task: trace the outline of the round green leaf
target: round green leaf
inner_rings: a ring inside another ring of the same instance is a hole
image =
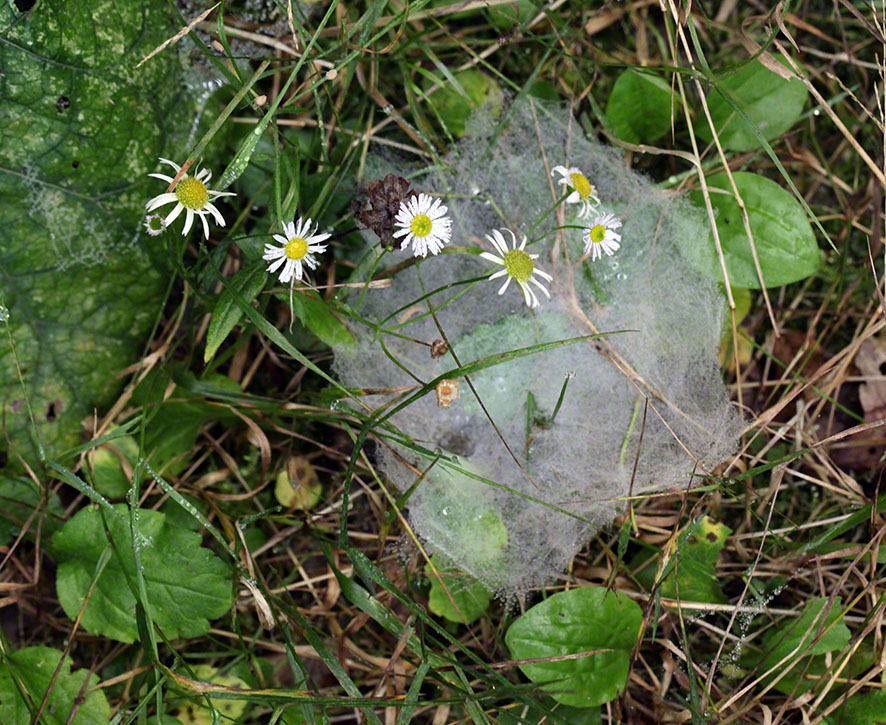
[[[60,603],[70,619],[76,618],[95,577],[99,561],[109,544],[104,528],[106,523],[114,545],[110,560],[101,575],[80,622],[86,630],[124,642],[133,642],[138,636],[135,614],[137,600],[133,593],[136,574],[127,506],[121,504],[114,507],[120,516],[105,515],[103,524],[101,511],[92,507],[81,509],[53,538],[53,551],[58,564],[56,584]],[[168,525],[162,513],[141,509],[137,511],[141,562],[151,613],[154,620],[168,638],[201,636],[209,630],[209,620],[222,616],[231,606],[232,594],[228,567],[208,549],[201,547],[201,537],[196,533]]]
[[[449,565],[445,557],[435,553],[430,560],[440,575],[439,579],[434,574],[429,563],[425,568],[425,573],[431,583],[428,606],[432,612],[453,622],[468,624],[479,618],[487,609],[492,599],[492,594],[481,582]],[[447,594],[447,589],[452,599]]]
[[[820,252],[804,210],[792,195],[770,179],[749,172],[735,172],[733,176],[748,213],[749,222],[766,287],[775,287],[791,283],[812,275],[819,266]],[[731,285],[756,289],[761,287],[739,207],[726,174],[715,174],[706,178]],[[683,240],[686,253],[702,272],[715,279],[721,280],[721,274],[712,233],[706,243],[700,245],[694,240]],[[704,200],[700,191],[693,191],[690,195],[693,203],[704,209]]]
[[[36,484],[26,478],[12,478],[2,477],[0,481],[0,546],[4,546],[20,533],[22,527],[39,505],[41,500],[41,493]],[[32,519],[28,535],[36,535],[37,525],[42,517],[41,534],[45,537],[49,536],[59,528],[63,514],[63,508],[57,495],[53,494],[50,498],[46,509]]]
[[[808,92],[804,84],[798,79],[787,80],[766,68],[760,61],[753,61],[734,73],[720,80],[707,98],[708,107],[721,144],[727,149],[737,151],[749,151],[763,146],[754,129],[768,142],[787,131],[798,119],[801,114]],[[705,113],[699,113],[696,123],[696,133],[707,142],[713,139]],[[742,118],[739,110],[749,119]]]
[[[624,689],[627,679],[631,652],[638,638],[642,621],[642,612],[640,606],[624,595],[598,587],[583,587],[554,595],[533,607],[510,627],[505,638],[513,659],[547,658],[602,649],[613,650],[574,659],[523,665],[519,667],[532,682],[541,684],[559,703],[574,707],[596,707],[613,699]]]
[[[608,100],[605,113],[615,135],[622,140],[632,144],[651,143],[666,135],[671,128],[672,99],[673,95],[670,87],[664,80],[647,72],[629,68],[622,73],[616,81]]]
[[[54,683],[52,678],[64,653],[48,647],[37,646],[23,649],[8,655],[0,664],[0,721],[6,725],[14,725],[31,722],[31,714],[16,681],[23,686],[33,704],[40,704],[51,683],[52,689],[40,719],[41,725],[91,725],[108,722],[111,716],[111,709],[103,691],[94,689],[98,684],[98,676],[82,668],[71,673],[72,660],[67,656]],[[72,712],[74,717],[69,721]]]
[[[136,70],[136,63],[172,34],[165,0],[138,2],[55,0],[36,3],[28,13],[19,13],[12,2],[0,2],[0,125],[4,129],[0,153],[0,220],[0,304],[8,308],[12,338],[25,381],[23,392],[9,343],[0,344],[0,397],[3,401],[4,428],[15,450],[34,462],[37,458],[24,396],[31,402],[40,438],[50,458],[80,442],[81,420],[114,400],[124,381],[115,375],[139,353],[157,315],[168,280],[167,241],[175,230],[150,238],[142,227],[145,201],[164,190],[162,182],[146,177],[158,168],[157,156],[183,156],[197,98],[182,91],[182,67],[174,50],[161,53]]]

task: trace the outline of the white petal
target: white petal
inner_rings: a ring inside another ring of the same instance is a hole
[[[517,280],[519,286],[524,295],[524,299],[528,307],[532,308],[538,304],[537,299],[535,299],[534,295],[526,283],[521,282]],[[532,304],[534,300],[535,304]]]
[[[192,226],[194,217],[194,212],[190,209],[186,209],[186,219],[182,235],[186,235]]]
[[[548,290],[539,282],[533,277],[530,277],[530,282],[534,284],[543,291],[547,298],[550,299],[550,294]]]
[[[218,225],[223,227],[225,226],[225,222],[224,218],[218,209],[211,203],[207,203],[205,208],[211,213]]]
[[[479,256],[482,258],[487,260],[496,264],[503,265],[505,261],[500,257],[488,252],[482,252]]]
[[[501,288],[499,289],[498,294],[501,295],[505,292],[513,278],[509,276],[508,276]]]
[[[173,209],[167,216],[164,221],[167,226],[174,220],[177,218],[177,217],[184,209],[183,205],[179,203]]]
[[[205,214],[200,214],[199,216],[203,226],[204,231],[205,239],[209,240],[209,228],[207,220]]]
[[[170,160],[160,157],[158,158],[161,162],[166,164],[172,167],[176,170],[176,172],[180,171],[181,167],[174,162]]]
[[[284,246],[288,243],[288,239],[282,236],[278,235],[272,235],[274,240],[275,240]]]
[[[287,258],[285,255],[279,258],[271,264],[269,266],[267,270],[268,273],[272,274],[286,262]]]
[[[162,180],[168,183],[172,183],[173,178],[168,176],[164,174],[156,173],[149,173],[148,176]]]
[[[264,249],[263,259],[267,260],[276,259],[285,256],[285,249],[280,247],[275,247],[270,245],[266,245]]]
[[[578,191],[574,191],[567,197],[566,202],[569,203],[575,203],[581,200],[581,197]]]
[[[501,277],[507,274],[507,270],[503,268],[491,274],[488,278],[490,280],[496,279]]]
[[[151,211],[165,204],[178,200],[176,195],[173,193],[164,193],[155,197],[147,202],[146,207],[146,211]]]
[[[536,267],[533,271],[533,275],[537,274],[548,281],[552,281],[553,277],[549,274]]]

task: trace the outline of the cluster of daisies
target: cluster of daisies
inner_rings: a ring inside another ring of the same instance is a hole
[[[439,254],[452,238],[452,220],[447,214],[449,208],[430,195],[409,190],[409,182],[391,173],[385,179],[370,183],[368,191],[369,205],[355,204],[355,216],[363,225],[377,233],[383,247],[411,248],[415,257]],[[192,176],[181,174],[181,166],[161,157],[161,162],[172,167],[180,178],[172,190],[154,197],[146,205],[147,216],[144,225],[148,234],[158,235],[184,211],[186,218],[182,234],[188,234],[196,216],[201,221],[205,237],[209,237],[208,215],[222,227],[225,219],[213,203],[216,199],[235,194],[208,189],[211,172],[204,169]],[[583,231],[584,251],[594,260],[619,250],[621,237],[616,231],[622,224],[612,213],[599,213],[600,200],[594,187],[580,170],[574,167],[556,166],[551,173],[560,175],[559,184],[564,185],[565,203],[579,205],[578,218],[589,220]],[[315,255],[325,252],[330,233],[318,233],[320,227],[309,219],[299,218],[283,225],[283,234],[272,234],[275,244],[266,244],[262,258],[269,263],[268,273],[279,273],[279,282],[292,284],[305,278],[305,267],[313,271],[319,264]],[[527,236],[518,243],[517,236],[509,229],[496,230],[484,235],[496,253],[484,251],[479,256],[501,267],[490,274],[489,279],[506,278],[497,294],[504,294],[513,279],[519,287],[528,307],[538,307],[539,300],[532,284],[550,299],[550,293],[541,280],[551,282],[553,277],[537,267],[535,261],[539,255],[526,253]],[[151,211],[174,201],[175,205],[165,218]],[[171,185],[176,180],[164,174],[149,174]],[[510,235],[510,249],[502,231]]]

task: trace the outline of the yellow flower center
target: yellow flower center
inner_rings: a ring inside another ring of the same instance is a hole
[[[570,177],[571,184],[573,187],[579,194],[582,199],[587,199],[591,196],[592,186],[586,177],[579,173],[573,173]]]
[[[432,220],[426,214],[418,214],[413,219],[410,226],[411,232],[418,237],[425,237],[431,232],[432,226]]]
[[[527,283],[531,276],[534,269],[534,263],[530,256],[524,250],[516,249],[507,252],[504,256],[504,266],[509,276],[517,280],[518,282]]]
[[[296,237],[297,238],[290,239],[285,248],[285,254],[289,259],[298,260],[302,259],[307,254],[308,248],[308,243],[304,238]]]
[[[207,188],[198,178],[185,176],[175,188],[175,194],[179,202],[187,209],[196,211],[204,209],[209,200],[209,193]]]
[[[607,229],[604,225],[598,224],[591,228],[590,233],[590,238],[593,243],[600,243],[604,240]]]

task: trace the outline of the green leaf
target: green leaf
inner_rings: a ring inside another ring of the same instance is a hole
[[[241,309],[234,299],[232,294],[226,286],[220,294],[212,315],[207,334],[207,340],[204,355],[204,362],[210,361],[222,343],[240,320],[243,314]],[[266,263],[261,259],[243,268],[227,284],[234,288],[248,304],[255,299],[263,287],[266,279]]]
[[[22,389],[4,326],[0,324],[0,387],[5,427],[15,451],[33,463],[37,458],[24,397],[30,401],[42,441],[50,458],[80,442],[81,420],[114,400],[123,381],[116,376],[139,352],[155,318],[169,275],[166,247],[170,234],[150,238],[142,227],[145,201],[164,190],[162,183],[146,176],[157,169],[157,157],[181,154],[194,113],[194,95],[180,92],[182,67],[175,51],[159,54],[136,70],[134,65],[172,33],[164,0],[140,2],[56,0],[37,3],[27,14],[18,13],[13,2],[0,2],[0,125],[4,130],[0,154],[0,229],[0,304],[10,308],[9,326],[26,386]]]
[[[22,527],[40,503],[41,493],[36,484],[26,478],[12,478],[2,477],[0,481],[0,546],[5,546],[18,536]],[[33,538],[36,533],[38,523],[42,517],[41,533],[43,537],[51,536],[61,525],[62,516],[64,512],[57,495],[53,494],[49,500],[48,511],[37,515],[31,522],[28,536]]]
[[[766,654],[765,658],[759,666],[761,672],[770,669],[794,650],[799,647],[797,654],[780,667],[786,667],[801,656],[819,655],[841,649],[849,643],[850,631],[842,621],[841,598],[837,596],[825,618],[820,616],[828,599],[819,598],[808,601],[799,617],[783,622],[778,626],[766,632],[760,646]],[[813,640],[821,632],[825,633],[812,645]]]
[[[503,98],[503,92],[495,80],[478,70],[471,69],[456,73],[454,77],[459,87],[444,86],[431,96],[430,100],[447,130],[454,136],[460,138],[465,135],[467,121],[473,110],[488,101],[492,104],[496,113],[500,109]]]
[[[670,132],[673,94],[669,85],[662,79],[645,71],[629,68],[622,73],[616,81],[608,100],[605,113],[612,127],[613,132],[622,140],[633,144],[652,143]]]
[[[163,514],[150,510],[139,509],[137,513],[140,554],[150,607],[155,622],[169,639],[200,636],[209,630],[209,620],[222,616],[231,607],[232,595],[228,567],[209,550],[200,546],[201,538],[198,534],[168,525]],[[114,506],[124,517],[102,517],[100,512],[91,507],[80,510],[53,538],[53,552],[58,563],[57,586],[59,601],[70,619],[76,618],[94,578],[98,561],[109,544],[103,527],[108,526],[114,546],[112,558],[101,575],[80,623],[86,630],[124,642],[132,642],[137,638],[136,603],[130,584],[134,587],[135,567],[126,505]]]
[[[755,60],[719,81],[707,99],[709,111],[721,143],[726,149],[737,151],[747,151],[759,148],[762,144],[752,130],[754,126],[768,142],[786,132],[800,117],[808,92],[804,84],[797,77],[788,81]],[[706,116],[700,111],[696,121],[696,133],[707,142],[713,139]],[[735,108],[740,109],[748,119],[742,118]]]
[[[725,603],[726,599],[722,591],[716,569],[719,555],[731,530],[723,524],[717,523],[705,516],[683,529],[669,563],[668,571],[660,588],[661,596],[691,602]],[[650,589],[654,586],[658,557],[654,557],[636,576],[639,582]],[[635,558],[635,562],[644,558],[642,554]]]
[[[886,719],[886,691],[880,690],[859,694],[854,694],[848,699],[825,720],[830,725],[881,725]]]
[[[107,498],[121,498],[125,496],[131,485],[130,480],[125,472],[121,460],[121,456],[133,468],[139,457],[139,447],[133,436],[125,435],[118,437],[107,443],[102,444],[89,453],[89,459],[93,472],[94,488]]]
[[[740,195],[746,207],[757,253],[766,287],[775,287],[801,280],[815,273],[819,265],[820,253],[813,231],[801,206],[792,195],[770,179],[749,172],[735,172],[733,176]],[[761,288],[740,210],[726,174],[717,174],[707,177],[711,200],[731,285],[753,289]],[[708,276],[720,281],[722,277],[712,233],[705,244],[697,244],[695,240],[684,240],[684,248],[691,261]],[[704,209],[704,201],[700,190],[689,194],[694,204]]]
[[[486,13],[492,25],[498,30],[508,30],[517,25],[521,25],[532,19],[539,11],[543,7],[542,3],[535,0],[515,0],[515,1],[487,8]]]
[[[212,715],[206,704],[205,698],[187,699],[179,703],[171,713],[177,717],[179,722],[189,725],[215,725],[216,720]],[[193,668],[195,679],[225,687],[241,689],[249,689],[249,684],[230,671],[225,674],[221,674],[218,669],[209,665],[198,665]],[[249,706],[249,700],[242,700],[209,696],[213,708],[221,714],[223,722],[239,721]]]
[[[429,595],[428,607],[435,614],[457,623],[469,624],[480,617],[487,609],[492,599],[492,593],[478,580],[452,566],[439,554],[434,554],[431,558],[431,562],[425,566],[425,573],[431,583]],[[432,563],[441,577],[435,576],[431,568]],[[447,594],[447,590],[452,599]]]
[[[551,662],[520,665],[520,669],[533,682],[541,684],[559,703],[574,707],[595,707],[611,701],[624,689],[627,679],[631,652],[639,635],[642,619],[640,606],[624,595],[599,587],[583,587],[578,589],[557,593],[533,607],[509,628],[505,638],[513,659],[532,659],[574,654],[601,649],[613,650],[578,658]]]
[[[351,333],[332,311],[329,304],[319,298],[315,292],[307,291],[292,294],[293,314],[300,323],[318,338],[331,347],[352,345],[355,341]],[[289,292],[277,294],[278,299],[284,300],[289,304]]]
[[[18,650],[0,661],[0,721],[6,725],[29,724],[32,719],[31,712],[16,682],[22,685],[35,713],[51,683],[52,689],[39,721],[43,725],[91,725],[108,722],[111,716],[111,709],[103,691],[94,689],[99,683],[98,676],[82,668],[71,673],[72,659],[66,656],[57,678],[51,682],[64,653],[55,649],[39,646]],[[72,720],[67,719],[74,713]]]

